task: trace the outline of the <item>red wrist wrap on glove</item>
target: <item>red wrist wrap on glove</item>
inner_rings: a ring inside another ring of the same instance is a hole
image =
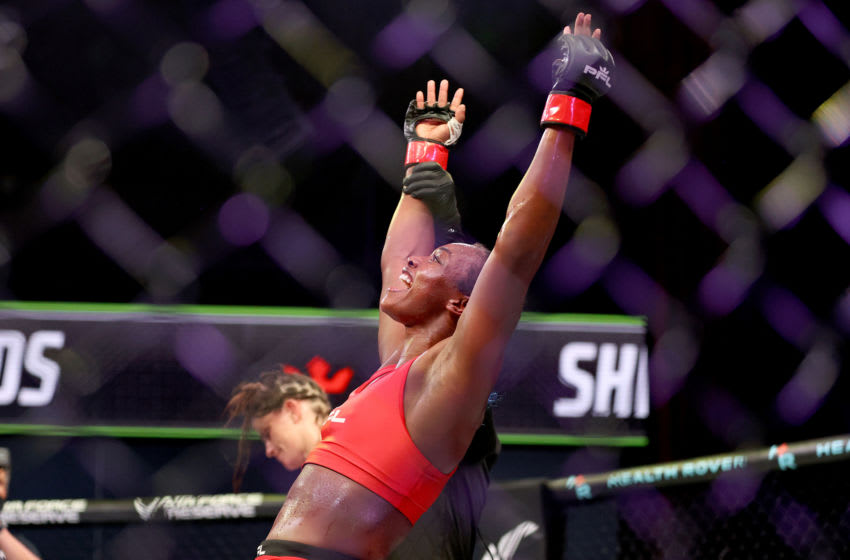
[[[418,163],[432,161],[437,162],[443,169],[447,169],[448,153],[448,148],[444,145],[426,141],[413,141],[408,143],[405,161],[405,168],[409,167]]]
[[[591,104],[578,98],[564,94],[550,93],[547,100],[541,119],[541,125],[554,124],[566,125],[577,128],[586,134],[588,129],[591,111]]]

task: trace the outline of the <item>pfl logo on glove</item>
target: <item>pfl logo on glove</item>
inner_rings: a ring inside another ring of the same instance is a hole
[[[608,88],[612,88],[611,87],[609,70],[605,67],[596,68],[590,65],[586,65],[584,69],[583,73],[588,74],[603,82]]]
[[[615,62],[611,54],[598,39],[584,35],[565,34],[559,36],[560,48],[560,57],[553,61],[552,69],[553,83],[540,123],[543,127],[552,126],[561,126],[572,128],[574,132],[582,136],[587,133],[592,105],[595,100],[612,89],[614,81]]]

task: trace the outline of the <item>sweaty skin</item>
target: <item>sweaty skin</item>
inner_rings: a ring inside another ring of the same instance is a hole
[[[394,547],[403,540],[412,527],[406,517],[386,501],[362,486],[335,472],[314,464],[306,464],[288,493],[286,500],[274,523],[269,539],[292,540],[315,546],[334,549],[367,560],[384,559]]]
[[[470,295],[463,295],[452,282],[474,257],[475,247],[453,244],[445,247],[449,252],[432,252],[434,242],[433,219],[423,202],[403,194],[389,227],[381,261],[383,285],[379,329],[379,351],[383,365],[399,365],[415,358],[404,389],[404,412],[407,429],[414,444],[431,463],[445,474],[456,468],[482,419],[488,397],[496,382],[505,347],[519,320],[528,286],[541,263],[560,215],[572,158],[574,133],[562,127],[545,128],[533,161],[511,200],[503,227]],[[299,542],[338,551],[366,560],[382,559],[412,528],[406,517],[382,498],[344,476],[320,466],[307,463],[294,484],[267,538]],[[446,123],[419,123],[416,134],[430,139],[448,138]],[[427,84],[427,103],[448,104],[448,82],[442,81],[438,95],[433,81]],[[580,12],[575,23],[575,34],[591,35],[590,16]],[[459,122],[466,114],[461,103],[462,89],[450,101]],[[424,105],[426,97],[419,91],[415,99]],[[599,29],[591,34],[599,39]]]

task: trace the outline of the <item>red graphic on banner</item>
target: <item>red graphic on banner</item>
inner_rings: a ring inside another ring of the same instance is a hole
[[[338,394],[342,393],[347,389],[354,374],[353,370],[349,367],[342,368],[331,374],[331,366],[326,360],[319,356],[315,356],[306,365],[307,374],[320,385],[325,392],[329,394]],[[295,367],[287,364],[283,366],[284,373],[304,373]]]

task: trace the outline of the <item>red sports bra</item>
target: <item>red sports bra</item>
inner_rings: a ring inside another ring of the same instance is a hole
[[[353,391],[343,404],[332,411],[322,428],[322,441],[308,456],[306,463],[313,463],[330,469],[351,479],[379,495],[400,511],[414,524],[436,499],[452,474],[444,474],[429,462],[413,442],[406,428],[404,412],[404,387],[413,359],[398,367],[390,366],[379,369],[370,379]]]

